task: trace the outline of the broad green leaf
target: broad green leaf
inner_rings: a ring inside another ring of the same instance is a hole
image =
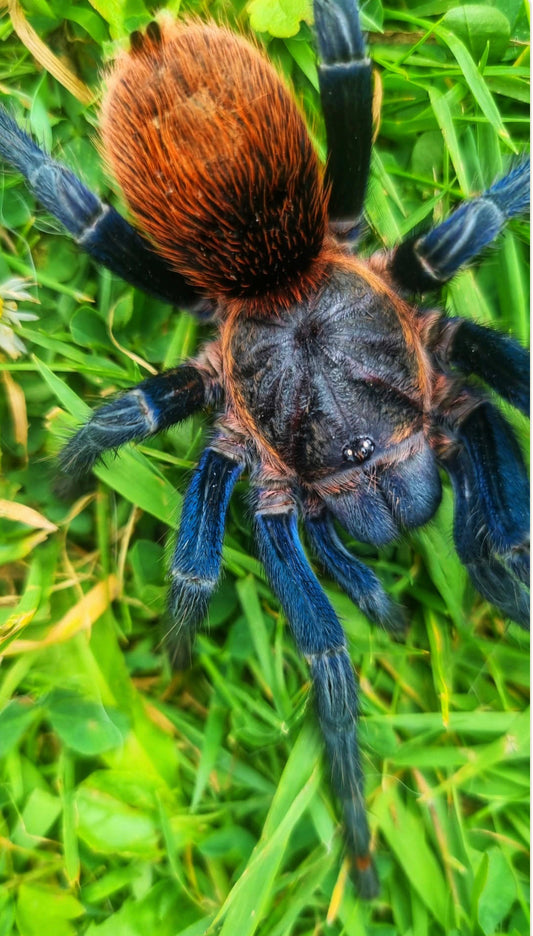
[[[250,18],[251,28],[257,32],[267,32],[274,36],[281,38],[287,38],[297,34],[302,20],[311,18],[311,5],[309,0],[250,0],[247,7]]]
[[[488,862],[487,873],[484,886],[479,898],[477,906],[477,918],[480,926],[486,936],[490,936],[500,928],[510,911],[517,894],[517,888],[514,874],[504,854],[496,849],[490,849],[487,854]]]
[[[10,750],[16,745],[23,734],[38,717],[40,709],[32,704],[29,705],[17,700],[13,700],[6,705],[0,714],[0,760],[5,757]]]
[[[129,729],[129,722],[124,713],[105,707],[100,703],[58,690],[49,694],[46,701],[48,716],[55,731],[67,747],[85,756],[95,756],[122,744]]]
[[[123,38],[136,29],[140,29],[150,21],[150,11],[141,0],[130,0],[126,3],[121,0],[91,0],[91,4],[104,20],[110,24],[112,34],[114,38]]]
[[[13,842],[23,848],[32,848],[36,837],[45,837],[56,821],[61,812],[61,800],[46,789],[37,787],[30,794],[25,804],[18,824],[15,828],[13,835]]]
[[[199,913],[188,893],[184,893],[176,885],[176,881],[169,879],[161,880],[151,884],[140,876],[133,895],[124,901],[121,907],[103,920],[92,923],[86,931],[86,936],[150,936],[180,936],[183,932],[191,936],[206,936],[208,919],[202,914],[200,924],[197,920]]]
[[[511,31],[509,21],[505,15],[495,7],[486,3],[482,5],[473,3],[449,9],[442,21],[464,44],[476,61],[480,59],[485,51],[487,44],[489,44],[489,60],[499,60],[508,46]]]
[[[70,329],[74,340],[76,344],[91,349],[98,347],[107,347],[109,340],[105,325],[101,318],[96,314],[94,309],[89,306],[81,306],[73,317],[70,323]]]
[[[125,856],[135,854],[146,859],[155,858],[158,838],[153,816],[144,811],[92,786],[90,777],[76,791],[74,801],[78,819],[78,834],[88,847],[97,852],[108,854],[116,854]]]
[[[295,62],[308,79],[317,92],[319,88],[316,55],[309,45],[298,40],[289,38],[284,42],[287,48]]]
[[[42,376],[52,391],[64,408],[65,408],[80,421],[85,421],[90,413],[90,409],[65,382],[54,373],[46,364],[35,357],[34,360]]]
[[[104,43],[107,39],[107,32],[104,23],[100,17],[91,10],[83,9],[77,9],[73,4],[68,7],[65,7],[64,16],[74,22],[76,22],[83,27],[95,42]]]
[[[61,889],[47,886],[36,883],[22,883],[18,891],[16,915],[19,936],[41,936],[45,932],[59,936],[74,936],[75,930],[72,922],[84,915],[84,909],[81,903],[73,896]]]

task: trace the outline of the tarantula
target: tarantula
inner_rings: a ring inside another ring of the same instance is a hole
[[[522,164],[431,231],[363,261],[351,247],[361,221],[370,162],[372,77],[354,0],[314,0],[320,84],[328,147],[327,168],[321,168],[297,105],[269,62],[247,41],[216,25],[162,18],[131,36],[131,50],[121,55],[109,75],[101,122],[104,153],[132,214],[134,227],[87,189],[77,177],[40,150],[4,111],[0,118],[0,153],[25,176],[39,201],[53,213],[91,256],[140,289],[201,315],[212,314],[219,332],[191,361],[145,381],[99,409],[68,443],[60,459],[64,471],[77,475],[88,471],[103,453],[168,428],[206,406],[215,410],[215,427],[186,494],[170,574],[170,650],[175,666],[183,667],[219,576],[226,510],[237,478],[247,469],[253,494],[256,542],[265,571],[310,670],[335,793],[342,803],[347,850],[358,889],[368,899],[379,891],[371,854],[356,733],[357,687],[342,627],[307,559],[298,530],[300,520],[315,558],[371,620],[394,632],[402,629],[402,613],[374,573],[344,546],[337,524],[358,541],[381,546],[432,519],[441,499],[440,467],[450,476],[456,502],[455,548],[481,594],[521,626],[528,624],[528,484],[521,451],[509,424],[479,388],[463,376],[474,375],[516,407],[528,410],[528,356],[515,341],[473,323],[413,305],[408,296],[435,290],[475,257],[528,202],[529,164]]]

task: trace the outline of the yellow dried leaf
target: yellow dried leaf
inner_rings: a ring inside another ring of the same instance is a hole
[[[373,125],[372,142],[375,143],[380,133],[383,98],[383,84],[380,73],[375,68],[373,74],[374,84],[372,106],[372,121]]]
[[[13,423],[16,442],[24,448],[27,452],[28,422],[25,395],[19,384],[15,381],[10,373],[6,371],[2,376]]]
[[[334,886],[327,914],[327,924],[331,925],[336,921],[344,894],[348,880],[349,864],[349,860],[346,858],[341,867],[336,884]]]
[[[41,39],[26,19],[21,6],[16,0],[8,0],[8,10],[14,30],[22,42],[38,62],[42,65],[45,70],[51,74],[75,97],[84,105],[90,105],[95,99],[95,95],[90,88],[74,75],[48,47]]]
[[[54,532],[58,529],[57,526],[37,511],[23,504],[17,502],[0,499],[0,518],[22,523],[28,526],[45,531],[49,533]]]
[[[117,597],[119,592],[117,576],[111,575],[106,579],[95,586],[80,599],[75,606],[68,611],[60,621],[55,624],[41,640],[15,640],[4,651],[5,656],[18,655],[67,641],[80,632],[86,630],[90,630],[92,626]]]
[[[21,612],[16,611],[10,615],[6,622],[1,626],[2,633],[7,635],[1,639],[12,639],[17,632],[25,629],[34,617],[37,609],[35,608],[27,611]]]

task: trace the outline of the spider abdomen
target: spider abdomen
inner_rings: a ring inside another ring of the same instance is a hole
[[[270,63],[254,47],[228,30],[195,22],[180,23],[164,18],[143,37],[139,35],[130,52],[119,57],[110,76],[102,113],[102,136],[109,165],[140,228],[150,237],[156,248],[193,285],[215,298],[227,297],[253,299],[269,294],[288,304],[306,293],[307,280],[317,280],[313,265],[323,248],[327,227],[327,201],[321,171],[304,122],[294,100]]]

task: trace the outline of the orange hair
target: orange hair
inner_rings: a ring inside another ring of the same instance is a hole
[[[304,297],[319,281],[326,257],[322,255],[327,229],[327,202],[321,170],[301,115],[291,95],[271,65],[257,49],[225,28],[193,22],[179,23],[166,18],[150,26],[144,38],[135,33],[132,51],[121,55],[111,71],[102,110],[102,137],[109,165],[138,224],[165,258],[192,284],[213,298],[250,300],[251,305],[270,310],[275,303],[287,306]]]

